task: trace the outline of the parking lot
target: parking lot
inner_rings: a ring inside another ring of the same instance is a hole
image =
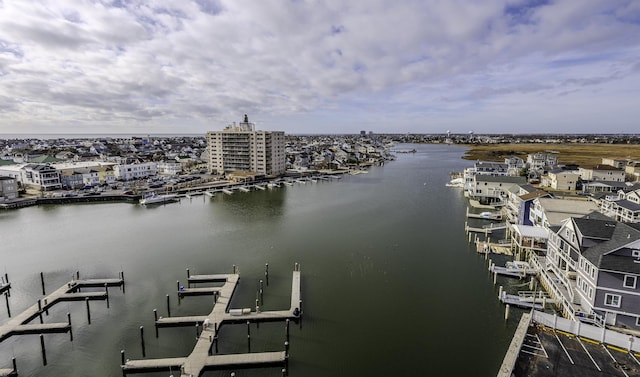
[[[567,377],[616,376],[623,377],[640,376],[640,362],[638,355],[630,354],[625,350],[603,345],[597,342],[550,329],[540,325],[530,326],[523,343],[513,372],[515,376],[531,376],[535,377],[558,376]]]

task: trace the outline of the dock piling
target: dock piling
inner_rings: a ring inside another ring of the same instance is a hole
[[[159,336],[159,334],[157,322],[158,320],[157,309],[153,309],[154,317],[154,319],[155,335],[157,339]]]
[[[268,263],[266,263],[265,266],[265,276],[266,284],[268,287],[269,283],[269,278],[268,267]]]
[[[494,286],[496,285],[497,281],[497,273],[498,272],[494,271],[493,282]]]
[[[42,304],[41,299],[38,299],[37,304],[38,302],[38,312],[40,323],[43,324],[42,313]]]
[[[68,322],[69,327],[70,341],[73,342],[73,334],[72,329],[71,316],[69,312],[67,312],[67,316]]]
[[[237,272],[237,267],[234,263],[233,268],[233,274],[236,274]]]
[[[40,336],[41,350],[43,361],[43,365],[45,366],[47,365],[46,352],[43,333],[42,335],[41,333]]]
[[[286,319],[285,334],[286,332],[286,341],[289,341],[289,334],[290,320],[288,319]]]
[[[42,294],[45,295],[46,295],[45,286],[44,276],[43,272],[40,272],[41,282],[42,290]]]
[[[509,304],[506,304],[505,307],[505,321],[508,320],[509,316],[509,308],[510,308]]]
[[[85,299],[87,314],[87,318],[89,326],[91,324],[91,320],[90,309],[89,297],[86,297]]]
[[[120,351],[121,357],[121,365],[124,365],[125,363],[125,351],[123,350]]]
[[[167,314],[168,312],[167,316],[170,317],[171,317],[170,304],[170,298],[169,294],[166,295],[167,301]]]
[[[17,374],[18,370],[17,369],[17,365],[16,358],[14,357],[12,357],[12,364],[13,372]]]
[[[48,317],[49,314],[48,309],[48,305],[47,298],[44,298],[43,301],[43,305],[45,313]]]
[[[110,307],[109,298],[108,284],[106,282],[104,285],[105,288],[106,300],[107,309],[108,308]]]
[[[140,336],[141,342],[142,356],[145,357],[146,357],[146,353],[144,337],[144,327],[142,326],[140,326]]]
[[[200,335],[199,329],[199,325],[196,321],[195,325],[196,339],[196,340],[198,339]]]
[[[8,292],[5,292],[4,294],[5,298],[7,311],[8,315],[8,317],[11,317],[11,313],[10,309],[9,298]]]

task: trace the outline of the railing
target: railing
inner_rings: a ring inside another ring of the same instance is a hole
[[[604,328],[560,317],[537,311],[532,311],[534,321],[556,330],[556,329],[603,343],[636,352],[640,352],[640,338]]]

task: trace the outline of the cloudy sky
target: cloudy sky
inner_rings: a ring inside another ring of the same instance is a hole
[[[636,133],[640,130],[640,0],[627,0],[194,0],[0,0],[0,133],[203,133],[242,119],[244,113],[262,130],[283,130],[289,133],[351,133],[363,130],[378,132],[467,133],[581,133],[585,132]]]

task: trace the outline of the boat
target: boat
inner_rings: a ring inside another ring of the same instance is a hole
[[[510,261],[505,264],[505,267],[493,266],[491,267],[490,271],[498,274],[503,275],[514,277],[522,278],[528,275],[534,275],[538,273],[538,269],[531,267],[529,263],[524,261]]]
[[[450,187],[464,187],[464,182],[465,182],[464,178],[453,178],[449,183],[445,184],[445,186]]]
[[[233,193],[233,191],[229,189],[225,189],[227,188],[220,190],[224,193],[228,195],[232,195]]]
[[[248,192],[251,190],[248,187],[244,186],[240,186],[238,189],[243,192]]]
[[[164,194],[160,195],[155,193],[150,193],[143,196],[139,201],[140,205],[160,204],[173,202],[178,200],[177,195],[173,194]]]
[[[211,197],[214,197],[215,195],[215,193],[211,191],[205,191],[205,194]]]
[[[481,212],[479,215],[480,218],[494,220],[499,220],[501,219],[501,215],[499,213],[489,212]]]

